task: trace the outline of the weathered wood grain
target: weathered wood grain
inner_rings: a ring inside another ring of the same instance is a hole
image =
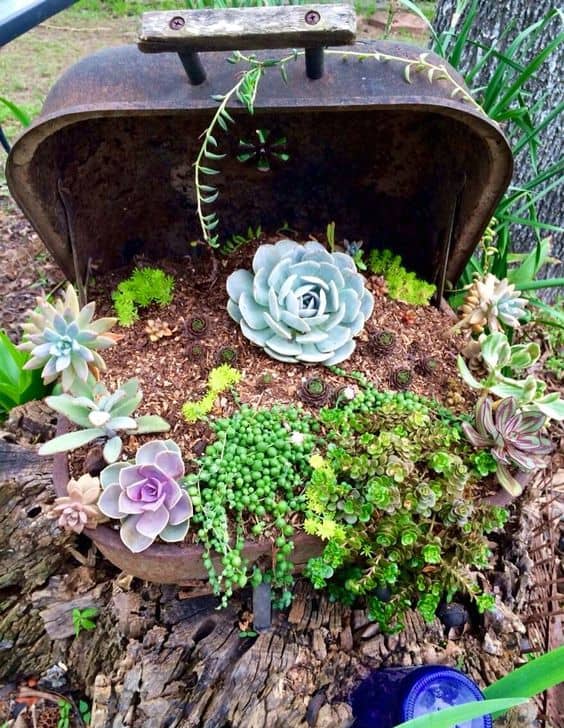
[[[176,52],[184,50],[203,51],[263,49],[346,45],[354,42],[356,31],[356,15],[351,5],[314,4],[301,6],[274,6],[258,8],[232,8],[220,10],[187,10],[152,12],[143,13],[138,43],[140,50],[147,52]]]

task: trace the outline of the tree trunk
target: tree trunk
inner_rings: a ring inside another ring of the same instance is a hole
[[[481,42],[487,49],[494,44],[504,51],[518,33],[542,18],[555,7],[553,0],[508,0],[504,2],[494,2],[490,0],[479,0],[477,15],[470,33],[471,40]],[[564,96],[561,75],[564,59],[564,42],[547,58],[527,85],[526,89],[533,105],[543,96],[544,101],[535,121],[539,123],[549,111],[562,102]],[[562,160],[563,114],[559,114],[541,134],[538,152],[538,170],[544,170],[554,163]],[[539,220],[548,224],[563,225],[562,212],[564,202],[563,185],[560,184],[538,203]],[[434,26],[438,34],[449,29],[460,30],[469,8],[459,17],[454,14],[459,0],[438,0]],[[562,20],[556,16],[544,31],[528,49],[523,59],[527,63],[562,31]],[[533,174],[529,153],[525,147],[515,159],[515,169],[512,184],[518,185],[532,178]],[[513,238],[517,251],[529,251],[534,243],[534,238],[530,230],[525,227],[513,226]],[[460,69],[463,74],[469,70],[483,51],[467,42],[465,47]],[[564,236],[555,232],[553,239],[552,255],[562,261],[564,257]],[[483,68],[473,84],[474,89],[478,89],[489,79],[495,60]],[[561,263],[544,268],[544,277],[564,274]],[[500,36],[509,24],[514,25],[501,44],[497,45]],[[511,138],[512,132],[510,127],[505,129]],[[556,294],[553,289],[551,298]]]
[[[35,448],[0,439],[0,721],[8,718],[1,708],[12,696],[36,694],[20,682],[29,676],[40,677],[36,692],[66,694],[73,689],[92,699],[92,728],[341,728],[350,725],[351,710],[346,701],[351,689],[371,670],[381,666],[437,663],[463,667],[478,683],[491,682],[511,670],[519,658],[519,641],[525,629],[520,619],[504,606],[488,628],[489,648],[477,628],[461,635],[449,635],[438,619],[427,625],[417,612],[408,612],[404,632],[386,637],[368,619],[364,611],[330,603],[325,592],[316,592],[304,581],[297,581],[294,602],[289,612],[276,615],[271,630],[255,636],[240,636],[240,631],[251,627],[249,591],[238,593],[226,610],[218,611],[215,597],[192,597],[189,589],[149,584],[119,573],[98,555],[89,541],[61,531],[48,513],[54,497],[51,480],[52,460],[37,456]],[[95,629],[74,634],[72,610],[95,606],[99,610]],[[524,574],[523,589],[528,584],[530,567],[524,567],[530,528],[514,544],[510,562]]]

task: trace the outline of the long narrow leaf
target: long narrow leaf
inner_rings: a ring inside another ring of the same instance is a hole
[[[547,288],[564,287],[564,278],[555,278],[549,279],[542,280],[526,282],[516,285],[516,288],[521,291],[542,289],[543,288]]]
[[[501,98],[492,108],[488,110],[491,116],[495,119],[496,114],[499,110],[509,106],[515,99],[519,91],[524,85],[534,74],[542,64],[547,57],[560,45],[564,42],[564,33],[561,33],[541,51],[536,55],[523,71],[511,85],[507,91]]]
[[[23,109],[7,99],[3,97],[0,97],[0,103],[7,107],[14,117],[19,121],[22,126],[26,127],[31,124],[31,120],[27,113]]]
[[[409,720],[397,726],[397,728],[452,728],[457,725],[494,712],[504,712],[527,701],[526,697],[521,698],[476,701],[445,709]]]
[[[535,659],[492,684],[483,691],[486,698],[495,700],[500,698],[523,697],[529,698],[559,684],[564,682],[564,646],[561,646]],[[497,709],[491,711],[497,713]]]

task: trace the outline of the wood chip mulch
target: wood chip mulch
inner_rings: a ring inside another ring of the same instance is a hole
[[[332,374],[323,366],[292,365],[275,361],[246,339],[227,313],[226,279],[233,270],[250,267],[257,242],[221,261],[195,265],[193,259],[187,258],[183,266],[176,261],[160,260],[157,265],[176,278],[173,303],[163,308],[153,305],[140,311],[140,319],[130,327],[115,326],[115,331],[123,336],[118,345],[102,352],[108,368],[103,377],[109,388],[133,376],[138,377],[144,396],[138,414],[160,414],[171,424],[170,435],[188,455],[207,432],[204,424],[186,424],[181,415],[181,406],[187,400],[199,399],[205,392],[208,373],[218,362],[218,355],[224,346],[236,351],[236,366],[244,376],[236,389],[240,401],[255,408],[280,403],[300,403],[299,391],[304,379],[320,376],[335,391],[355,381]],[[413,374],[412,391],[449,404],[453,390],[461,398],[455,409],[463,410],[472,407],[474,395],[461,384],[456,369],[456,357],[464,342],[461,335],[452,333],[453,315],[432,306],[416,307],[378,296],[372,316],[357,341],[357,347],[352,357],[340,366],[348,372],[361,372],[380,389],[392,389],[391,380],[396,369],[408,368]],[[127,268],[99,278],[88,294],[99,302],[97,315],[112,315],[111,292],[131,272]],[[393,352],[385,355],[375,353],[372,344],[374,335],[382,331],[392,331],[396,338]],[[148,321],[157,319],[169,327],[173,334],[152,342],[145,330]],[[229,416],[237,406],[232,396],[228,393],[218,398],[212,416]],[[208,322],[204,335],[196,337],[189,332],[189,322],[194,318],[203,318]],[[440,365],[432,375],[421,373],[419,362],[426,357],[435,357]],[[270,375],[268,386],[263,385],[264,374]],[[147,261],[137,261],[137,265],[156,265]],[[137,440],[132,437],[131,446],[135,449]],[[304,403],[305,409],[314,410],[311,405]]]

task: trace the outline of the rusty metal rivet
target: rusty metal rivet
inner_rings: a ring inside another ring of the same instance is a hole
[[[317,11],[311,10],[305,14],[305,22],[310,25],[314,25],[318,23],[320,19],[320,15]]]
[[[185,24],[185,19],[180,16],[174,16],[169,23],[169,27],[173,30],[178,30],[182,28]]]

